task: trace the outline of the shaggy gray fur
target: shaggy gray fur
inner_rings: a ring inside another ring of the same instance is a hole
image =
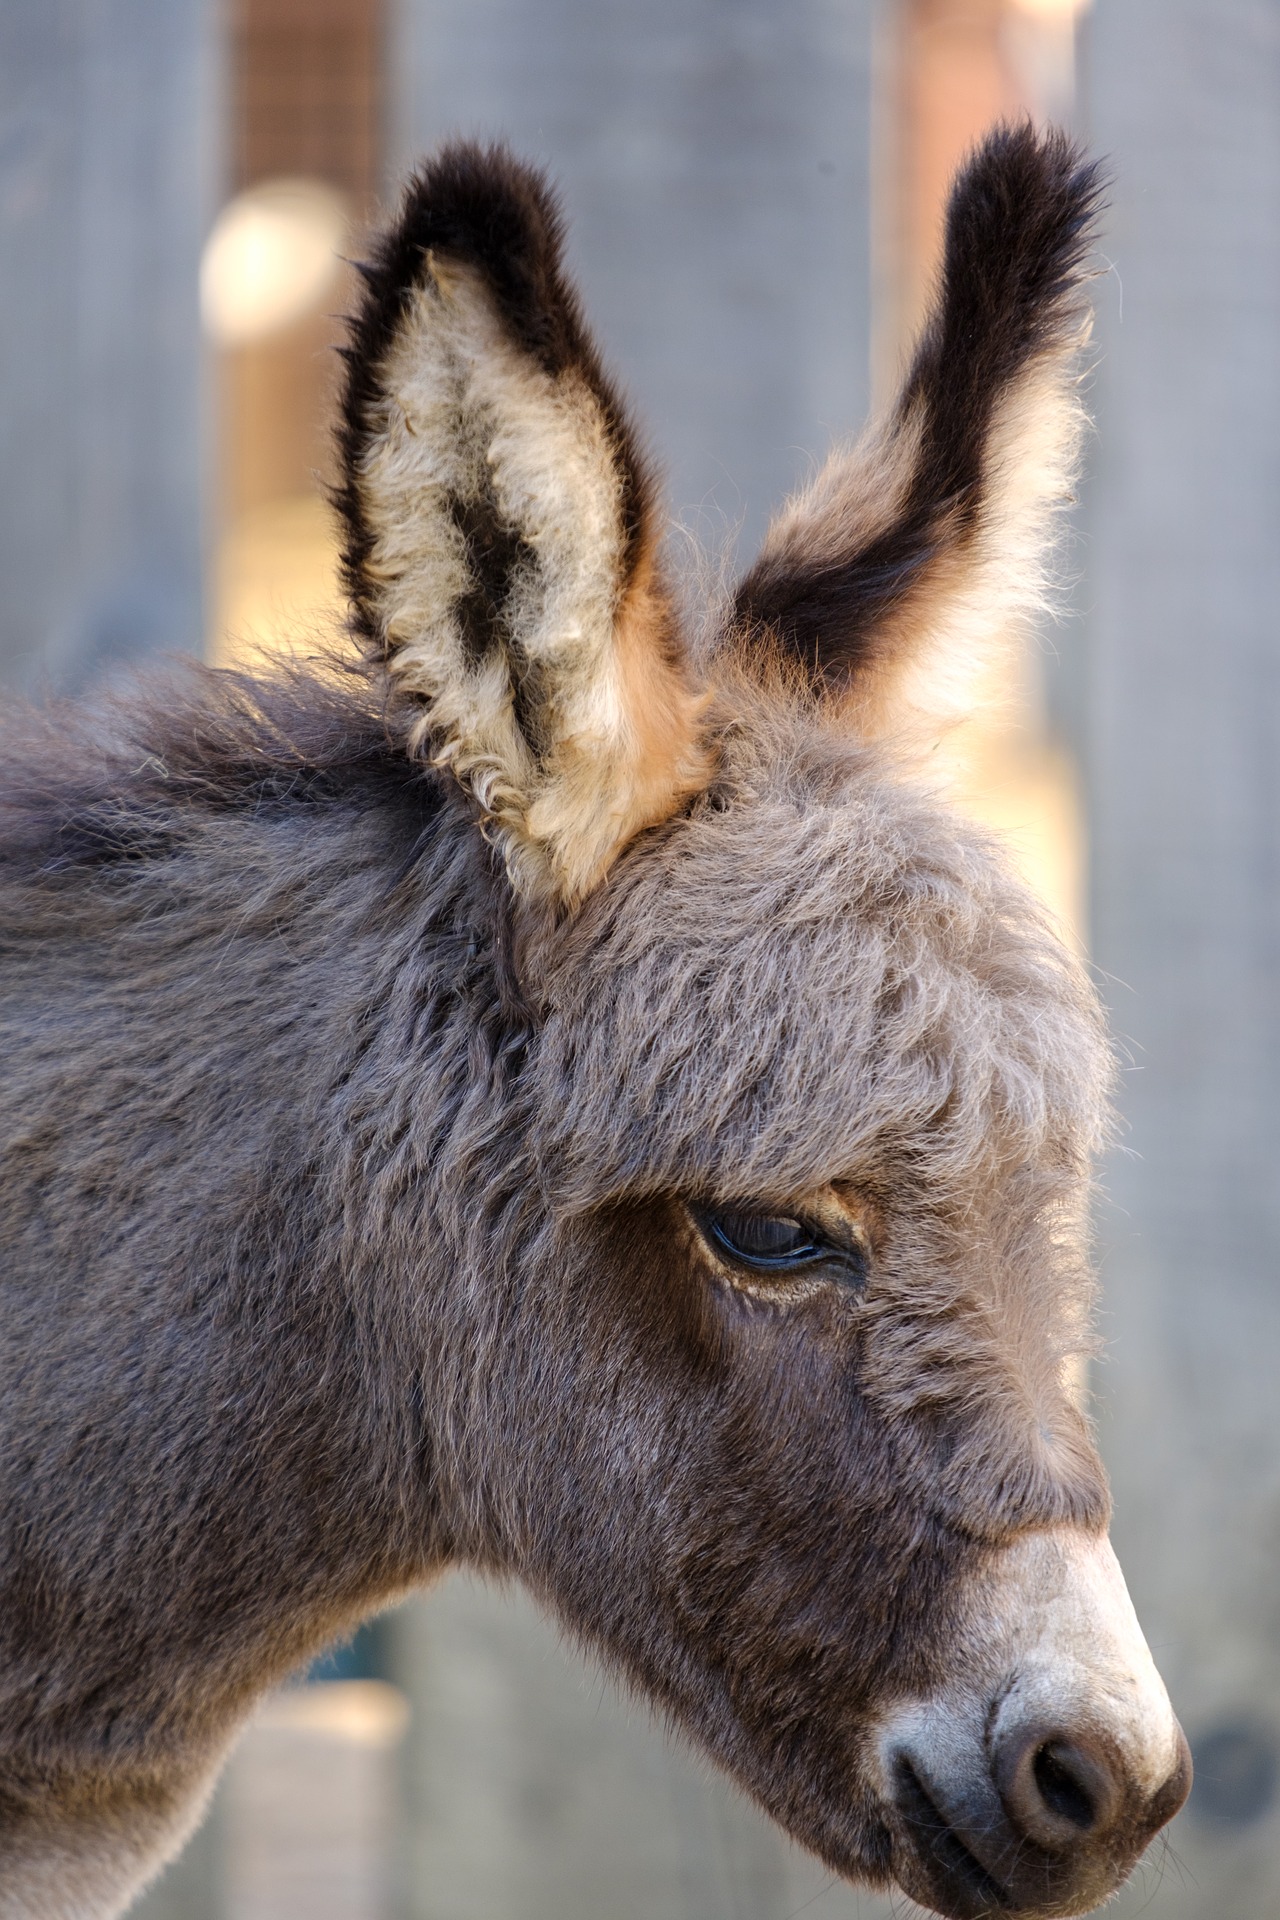
[[[1110,1056],[1089,982],[994,845],[953,816],[759,633],[727,630],[701,661],[675,660],[667,601],[661,598],[664,671],[689,678],[708,778],[626,846],[579,907],[512,887],[472,791],[413,751],[422,721],[374,643],[362,667],[283,669],[259,680],[192,669],[122,697],[7,721],[0,758],[0,1907],[3,1920],[106,1920],[181,1842],[223,1753],[257,1697],[374,1609],[460,1561],[520,1579],[834,1870],[882,1885],[917,1857],[920,1837],[875,1772],[873,1728],[888,1702],[920,1696],[964,1664],[974,1579],[1028,1529],[1106,1527],[1106,1486],[1069,1374],[1088,1338],[1087,1181],[1105,1123]],[[457,202],[437,219],[425,173],[373,270],[346,424],[346,511],[365,513],[361,460],[381,365],[423,266],[414,221],[500,283],[494,235],[516,234],[503,353],[538,335],[549,204],[510,159],[465,149],[437,170]],[[856,1223],[859,1265],[824,1258],[799,1282],[736,1269],[704,1225],[717,1209]],[[1010,1912],[1070,1911],[1076,1865],[1023,1850]],[[1123,1874],[1158,1817],[1145,1806],[1093,1847],[1090,1886]],[[982,1886],[962,1865],[934,1871],[941,1911],[972,1915]],[[490,534],[470,538],[469,567],[511,554]],[[1063,350],[1051,313],[1024,352]],[[644,688],[643,630],[631,628],[632,687]],[[1065,149],[1046,143],[1038,165],[1057,181]]]

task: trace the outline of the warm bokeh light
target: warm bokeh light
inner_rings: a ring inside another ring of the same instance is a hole
[[[302,179],[279,179],[256,185],[236,196],[221,212],[209,236],[201,262],[200,287],[202,316],[209,336],[218,346],[231,347],[262,340],[291,326],[318,305],[338,279],[349,216],[341,194],[321,182]]]
[[[899,0],[891,15],[893,93],[879,155],[880,186],[875,385],[883,405],[892,393],[935,286],[947,195],[957,167],[994,122],[1030,116],[1040,123],[1070,123],[1073,110],[1076,20],[1089,0]],[[1049,634],[1012,635],[990,664],[971,720],[953,730],[938,746],[936,772],[969,813],[1001,835],[1019,869],[1077,943],[1084,935],[1084,841],[1076,770],[1063,742],[1054,737],[1047,711],[1046,670]],[[1064,649],[1078,642],[1069,628],[1061,636]]]
[[[409,1724],[409,1704],[400,1690],[380,1681],[324,1682],[287,1689],[268,1699],[255,1715],[237,1751],[222,1797],[227,1837],[224,1911],[238,1920],[355,1920],[386,1913],[396,1799],[395,1754]]]
[[[219,544],[213,585],[211,657],[218,666],[254,666],[266,655],[327,645],[341,630],[346,610],[338,579],[338,540],[333,514],[323,499],[312,493],[267,502],[236,518]]]
[[[371,1680],[328,1681],[287,1689],[269,1698],[255,1717],[255,1725],[272,1733],[313,1735],[351,1742],[356,1746],[379,1750],[391,1749],[404,1735],[410,1715],[403,1692],[387,1683]]]
[[[1015,10],[1039,19],[1049,21],[1073,20],[1088,9],[1091,0],[1013,0]]]

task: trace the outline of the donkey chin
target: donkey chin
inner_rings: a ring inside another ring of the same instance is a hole
[[[1122,1883],[1147,1845],[1184,1802],[1192,1779],[1190,1753],[1136,1618],[1118,1562],[1107,1538],[1061,1529],[1030,1536],[1003,1551],[971,1599],[980,1625],[964,1672],[936,1694],[896,1705],[876,1731],[879,1789],[892,1826],[894,1877],[911,1896],[932,1910],[963,1920],[993,1913],[1072,1915],[1094,1910]]]

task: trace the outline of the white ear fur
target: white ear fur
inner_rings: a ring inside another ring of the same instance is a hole
[[[402,302],[393,338],[378,367],[375,398],[364,406],[362,442],[352,479],[362,517],[361,603],[394,684],[416,709],[407,744],[453,772],[473,794],[518,886],[528,894],[572,905],[601,880],[613,859],[638,831],[666,817],[708,779],[709,762],[699,729],[703,702],[689,680],[645,528],[628,527],[624,491],[643,489],[617,408],[594,385],[595,367],[579,358],[551,370],[518,341],[478,267],[430,251]]]
[[[930,737],[973,712],[993,662],[1034,620],[1057,612],[1063,511],[1073,503],[1088,416],[1082,400],[1078,357],[1089,335],[1085,324],[1061,351],[1031,365],[996,404],[986,435],[984,484],[972,523],[956,539],[939,538],[936,551],[902,598],[879,613],[875,642],[839,694],[845,712],[864,737]],[[924,423],[920,404],[875,425],[853,446],[834,453],[810,486],[788,503],[768,531],[758,565],[801,569],[838,563],[839,555],[887,530],[905,507],[916,471]]]

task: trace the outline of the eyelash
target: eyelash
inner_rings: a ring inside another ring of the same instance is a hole
[[[859,1287],[866,1281],[866,1252],[859,1244],[840,1245],[795,1216],[754,1212],[745,1208],[701,1209],[696,1216],[701,1231],[715,1253],[754,1274],[789,1274],[816,1267],[840,1270],[844,1284]]]

